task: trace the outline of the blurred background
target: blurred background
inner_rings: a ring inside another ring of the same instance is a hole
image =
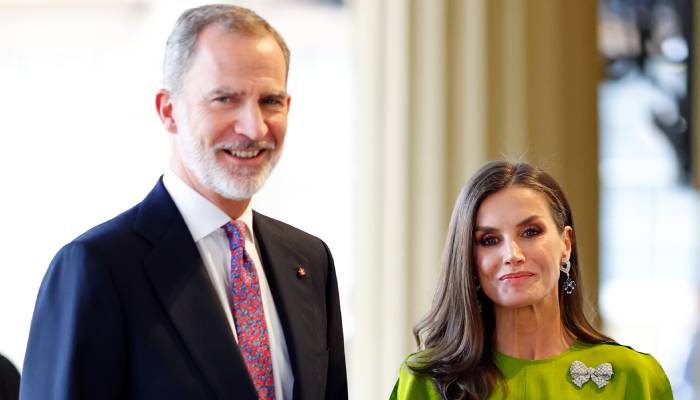
[[[387,398],[405,356],[416,350],[410,328],[429,308],[439,268],[441,250],[454,199],[467,177],[487,159],[502,158],[529,160],[554,173],[572,201],[589,303],[604,331],[623,343],[654,355],[667,371],[677,399],[700,399],[699,307],[700,303],[700,138],[697,122],[698,67],[694,62],[700,34],[692,29],[700,8],[690,0],[249,0],[234,3],[255,9],[282,33],[292,51],[289,85],[292,102],[285,154],[267,185],[254,200],[254,208],[320,236],[331,246],[338,269],[352,400]],[[155,114],[154,95],[161,81],[160,67],[165,40],[181,11],[205,2],[178,0],[0,0],[0,112],[4,127],[0,139],[0,178],[4,184],[0,214],[0,351],[21,369],[36,292],[51,258],[61,246],[79,234],[140,201],[167,166],[167,136]]]

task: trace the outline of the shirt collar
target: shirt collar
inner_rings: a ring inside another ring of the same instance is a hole
[[[166,189],[172,198],[195,242],[196,242],[212,233],[230,221],[229,216],[214,204],[191,187],[172,171],[166,171],[163,177],[163,183]],[[252,238],[253,226],[252,202],[250,202],[238,220],[244,222],[247,228],[247,236]]]

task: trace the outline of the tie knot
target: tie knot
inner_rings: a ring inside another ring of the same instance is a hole
[[[246,228],[245,222],[238,220],[234,220],[226,223],[223,227],[225,231],[232,248],[244,247],[244,243]]]

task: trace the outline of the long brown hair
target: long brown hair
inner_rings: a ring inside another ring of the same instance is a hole
[[[562,322],[566,331],[579,341],[593,344],[613,341],[593,327],[584,313],[583,295],[574,225],[570,205],[558,183],[547,173],[527,163],[511,163],[504,161],[491,161],[479,169],[463,187],[454,206],[442,259],[442,268],[432,306],[426,317],[415,326],[413,332],[421,352],[407,365],[418,375],[430,376],[444,399],[485,399],[498,384],[504,384],[504,377],[495,365],[491,341],[496,327],[492,301],[477,289],[477,274],[473,254],[474,235],[477,213],[482,202],[490,195],[508,187],[517,185],[543,193],[548,201],[554,221],[561,233],[567,225],[572,228],[572,248],[570,258],[571,265],[570,276],[577,284],[576,290],[570,295],[563,294],[562,289],[565,276],[561,273],[558,294]]]

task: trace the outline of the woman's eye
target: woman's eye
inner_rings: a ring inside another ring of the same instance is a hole
[[[534,227],[530,227],[526,228],[524,232],[523,231],[523,236],[528,237],[530,237],[538,235],[542,232],[541,231],[539,228],[532,226]]]
[[[484,236],[479,240],[479,244],[483,246],[491,246],[495,245],[499,242],[498,241],[497,237],[493,236]]]

